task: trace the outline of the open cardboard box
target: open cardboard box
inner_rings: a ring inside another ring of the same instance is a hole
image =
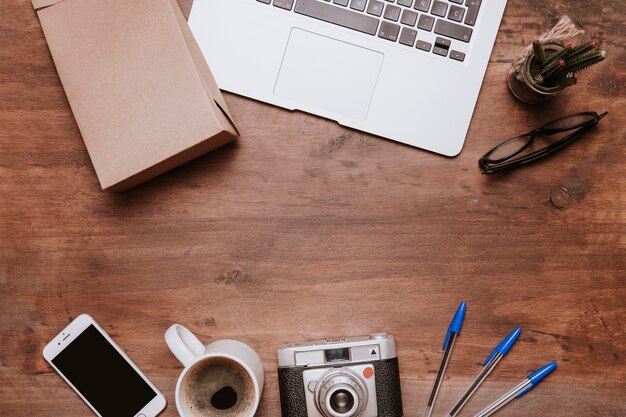
[[[51,53],[74,115],[103,189],[121,191],[141,183],[235,139],[238,132],[231,115],[187,24],[176,0],[31,0],[38,15]]]

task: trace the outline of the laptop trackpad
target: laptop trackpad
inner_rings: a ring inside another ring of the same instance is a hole
[[[291,33],[274,90],[274,94],[312,107],[365,121],[384,57],[381,53],[296,28]]]

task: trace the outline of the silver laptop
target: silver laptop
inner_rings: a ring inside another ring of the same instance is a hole
[[[506,0],[194,0],[189,23],[220,88],[292,110],[296,109],[334,120],[343,125],[448,156],[455,156],[461,151],[494,42],[506,4]]]

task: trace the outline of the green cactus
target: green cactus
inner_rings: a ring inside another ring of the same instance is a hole
[[[576,75],[583,70],[600,62],[605,59],[606,51],[598,49],[598,43],[595,41],[585,42],[573,47],[569,46],[563,48],[557,51],[546,49],[538,40],[533,43],[533,59],[531,67],[531,72],[533,79],[538,85],[549,88],[559,87],[564,88],[576,84],[577,80]]]

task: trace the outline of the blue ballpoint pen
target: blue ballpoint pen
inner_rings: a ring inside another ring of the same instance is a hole
[[[533,388],[544,378],[554,370],[557,366],[557,362],[552,362],[537,370],[521,383],[475,416],[476,417],[487,417],[493,414],[503,407],[511,401],[524,395]]]
[[[502,358],[506,355],[517,340],[521,332],[521,328],[517,328],[506,337],[490,354],[483,364],[483,367],[475,379],[451,409],[448,413],[446,417],[455,417],[461,410],[471,397],[497,365]]]
[[[457,338],[462,326],[466,309],[466,303],[464,300],[458,308],[454,317],[448,329],[443,345],[444,354],[429,398],[427,406],[423,416],[426,417],[430,417],[432,413],[439,390]]]

